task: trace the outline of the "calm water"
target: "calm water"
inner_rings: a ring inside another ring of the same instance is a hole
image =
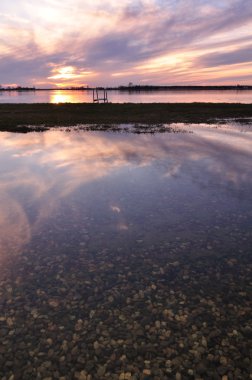
[[[171,103],[184,102],[189,103],[193,102],[234,103],[252,103],[252,91],[204,91],[184,91],[172,91],[140,92],[142,93],[135,92],[129,93],[125,92],[113,91],[108,92],[108,98],[109,102],[118,103],[125,103],[129,102],[136,103],[142,103],[167,102]],[[93,102],[92,91],[68,91],[56,90],[54,91],[20,92],[0,92],[0,103],[57,103],[68,102],[72,103],[85,102]]]
[[[64,375],[66,379],[151,379],[190,378],[219,379],[226,375],[231,379],[249,379],[249,352],[252,337],[251,314],[252,180],[251,172],[252,152],[252,129],[250,125],[222,125],[176,125],[172,127],[179,133],[142,134],[72,131],[52,131],[22,134],[0,133],[0,140],[0,264],[0,377],[9,379],[13,375],[20,379],[57,378]]]

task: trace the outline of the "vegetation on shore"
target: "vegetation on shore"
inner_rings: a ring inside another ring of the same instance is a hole
[[[78,86],[74,86],[58,88],[46,88],[26,87],[20,86],[10,87],[12,86],[2,87],[0,84],[0,91],[18,91],[16,92],[25,91],[53,91],[57,90],[64,91],[64,90],[71,91],[91,91],[94,89],[105,89],[108,91],[121,91],[132,92],[164,91],[212,91],[231,91],[237,91],[252,90],[252,85],[202,85],[204,86],[196,85],[183,85],[179,86],[175,85],[135,85],[130,83],[126,86],[122,85],[117,87],[100,87]]]
[[[252,104],[207,103],[162,103],[140,104],[127,103],[121,104],[114,104],[110,103],[106,104],[78,103],[65,103],[61,104],[0,104],[0,131],[20,131],[25,130],[25,126],[29,125],[44,126],[48,127],[55,126],[68,126],[80,124],[91,123],[97,124],[100,123],[112,124],[121,123],[142,123],[146,124],[165,123],[216,123],[216,119],[222,120],[231,118],[240,119],[252,118]]]

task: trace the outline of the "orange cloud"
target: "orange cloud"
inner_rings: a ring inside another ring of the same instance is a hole
[[[59,87],[64,86],[65,86],[67,81],[67,86],[73,86],[80,81],[85,80],[96,75],[93,71],[81,70],[73,66],[64,66],[66,67],[61,67],[53,68],[52,71],[53,75],[49,76],[48,79],[60,81],[59,80],[63,81],[55,84]]]
[[[2,6],[0,32],[1,37],[0,46],[1,55],[0,62],[0,82],[27,84],[38,84],[45,86],[58,84],[77,85],[83,82],[93,85],[117,85],[131,82],[138,83],[150,81],[150,84],[217,83],[229,81],[235,83],[242,78],[252,84],[251,69],[242,64],[251,64],[252,15],[251,10],[251,0],[224,1],[220,7],[219,1],[213,0],[208,4],[199,0],[164,2],[157,0],[145,0],[139,1],[127,0],[120,3],[114,0],[88,0],[84,2],[80,0],[42,0],[36,4],[28,0],[14,0]],[[212,54],[220,57],[224,66],[231,68],[228,72],[216,63],[214,71],[207,71],[213,64]],[[238,70],[232,70],[232,65],[240,65]],[[231,53],[226,56],[222,53]]]

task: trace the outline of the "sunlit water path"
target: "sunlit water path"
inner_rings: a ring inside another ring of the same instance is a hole
[[[165,91],[143,92],[131,92],[109,91],[108,94],[108,98],[109,102],[118,103],[160,103],[182,103],[201,102],[224,103],[243,103],[248,104],[252,103],[252,91],[248,91],[244,90],[240,91],[233,90],[217,91],[212,90],[210,91],[190,91],[178,90],[176,91]],[[73,91],[56,90],[52,91],[24,91],[14,92],[0,91],[0,103],[66,103],[93,102],[93,96],[92,91]]]
[[[220,379],[224,376],[235,379],[249,379],[249,349],[252,337],[251,312],[252,180],[251,173],[252,151],[252,130],[250,125],[174,125],[171,130],[179,133],[142,134],[51,130],[46,132],[21,134],[0,133],[0,265],[0,377],[8,379],[13,375],[18,379],[60,378],[71,379],[180,379]]]

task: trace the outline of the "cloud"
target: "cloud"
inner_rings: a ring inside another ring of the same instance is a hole
[[[250,0],[209,1],[203,0],[179,0],[175,1],[151,0],[130,0],[119,3],[114,0],[88,0],[84,2],[79,0],[42,0],[38,3],[28,0],[15,0],[8,2],[4,0],[0,6],[0,12],[2,23],[0,27],[0,49],[1,53],[0,70],[0,82],[21,82],[25,84],[35,84],[42,81],[52,84],[52,65],[73,66],[76,70],[95,71],[96,75],[89,80],[97,85],[102,84],[103,77],[112,84],[118,84],[121,79],[112,74],[125,70],[125,82],[130,81],[132,77],[140,81],[150,77],[152,82],[162,83],[190,81],[190,71],[211,67],[217,67],[224,64],[230,65],[248,62],[250,55],[252,32],[252,9]],[[183,77],[175,73],[169,65],[156,66],[151,77],[145,70],[141,71],[136,67],[150,65],[166,56],[172,58],[179,55],[185,57],[175,65],[183,71]],[[200,70],[197,78],[192,79],[195,83],[219,81],[221,75],[210,74],[201,76]],[[236,81],[237,76],[230,75],[230,81]],[[78,84],[83,78],[76,78]],[[10,64],[9,70],[4,69]],[[244,78],[248,73],[244,71]]]
[[[199,65],[206,67],[213,67],[227,65],[232,65],[242,63],[252,63],[252,44],[250,44],[245,47],[247,48],[236,49],[230,52],[220,52],[207,54],[200,57],[198,61]]]

